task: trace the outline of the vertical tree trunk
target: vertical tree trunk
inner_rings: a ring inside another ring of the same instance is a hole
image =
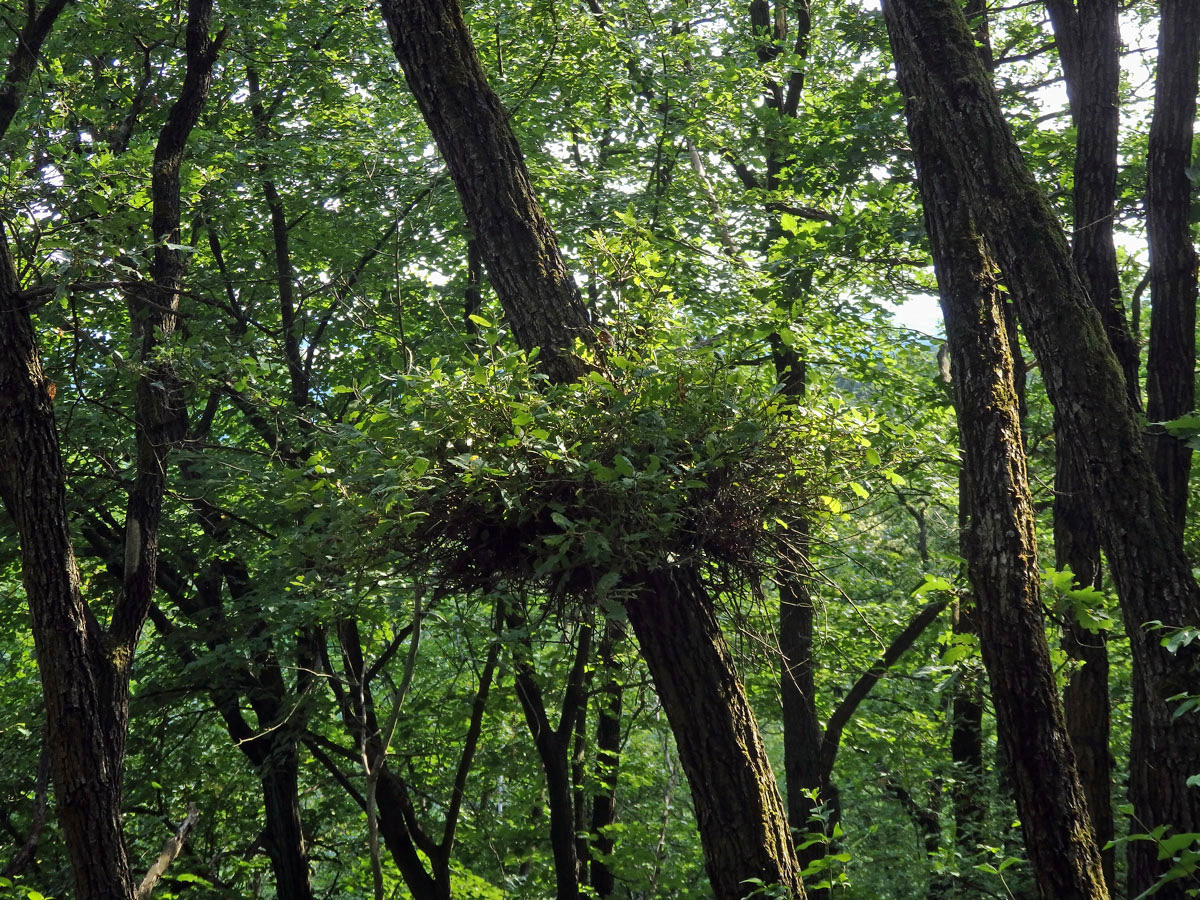
[[[990,682],[1000,738],[1011,771],[1027,849],[1042,898],[1105,900],[1108,896],[1066,730],[1044,631],[1032,503],[1029,493],[1016,387],[1000,292],[996,288],[993,264],[962,199],[959,177],[936,135],[936,112],[921,93],[911,33],[896,0],[889,0],[886,8],[934,259],[951,356],[956,409],[969,491],[970,522],[965,554],[975,599],[981,647]],[[969,42],[963,50],[980,64],[960,9],[955,6]]]
[[[600,898],[611,896],[615,889],[615,878],[605,858],[614,850],[614,837],[604,829],[616,822],[616,793],[621,741],[622,687],[617,661],[617,650],[624,637],[624,627],[620,623],[610,619],[605,621],[605,628],[599,647],[599,662],[602,680],[599,690],[595,744],[596,748],[597,790],[593,797],[591,831],[594,836],[594,852],[590,861],[590,884]]]
[[[1151,422],[1169,421],[1193,410],[1195,403],[1197,256],[1190,230],[1194,188],[1191,177],[1193,133],[1200,62],[1200,7],[1192,0],[1161,0],[1158,64],[1153,118],[1150,127],[1146,203],[1152,309],[1147,367],[1148,417]],[[1187,511],[1191,450],[1182,440],[1156,430],[1148,438],[1152,463],[1163,490],[1170,522],[1181,536]]]
[[[1200,770],[1200,715],[1173,716],[1172,696],[1193,691],[1200,647],[1190,646],[1171,654],[1161,645],[1159,633],[1144,627],[1153,620],[1178,625],[1200,622],[1200,594],[1146,454],[1125,379],[1099,317],[1075,272],[1063,232],[1026,166],[976,54],[963,14],[953,0],[887,0],[885,8],[896,56],[912,102],[938,123],[934,136],[941,157],[954,172],[966,202],[995,251],[1027,335],[1037,355],[1050,398],[1060,417],[1070,450],[1082,458],[1103,544],[1117,585],[1134,658],[1134,731],[1141,741],[1131,774],[1131,797],[1139,824],[1148,830],[1162,824],[1183,832],[1200,832],[1200,792],[1186,789],[1186,779]]]
[[[951,705],[950,720],[951,729],[950,752],[953,769],[953,782],[950,790],[955,831],[955,843],[962,858],[968,863],[978,860],[984,835],[983,831],[987,810],[983,739],[983,716],[984,710],[983,673],[973,659],[969,664],[960,664]],[[955,635],[976,634],[974,600],[970,609],[964,609],[962,600],[955,614],[953,630]]]
[[[309,880],[309,870],[299,804],[299,758],[296,737],[283,725],[277,739],[273,740],[260,766],[259,775],[263,793],[265,826],[263,841],[272,865],[277,897],[281,900],[312,900],[313,896]]]
[[[801,898],[805,896],[781,798],[752,713],[708,597],[696,572],[672,570],[648,574],[644,588],[627,606],[629,618],[676,740],[681,763],[688,778],[711,886],[717,900],[735,900],[755,890],[754,878],[765,885],[780,885],[788,897]]]
[[[575,660],[565,690],[558,727],[551,726],[540,687],[526,647],[516,647],[514,661],[515,683],[519,701],[541,762],[546,782],[551,847],[554,868],[557,900],[577,900],[580,896],[579,864],[580,858],[576,841],[575,810],[570,763],[568,756],[578,710],[586,701],[586,668],[590,654],[591,627],[581,626]],[[510,613],[508,620],[509,629],[528,627],[524,618]]]
[[[1113,230],[1117,188],[1119,120],[1120,40],[1117,0],[1047,0],[1064,73],[1076,137],[1072,258],[1092,303],[1098,310],[1126,380],[1128,396],[1135,407],[1140,406],[1138,345],[1128,326],[1122,301]],[[1062,648],[1079,665],[1063,694],[1066,720],[1098,844],[1103,848],[1114,836],[1111,790],[1110,724],[1106,635],[1088,633],[1072,616],[1063,629]],[[1088,497],[1082,461],[1072,455],[1060,421],[1056,423],[1054,526],[1056,566],[1073,570],[1078,587],[1099,586],[1101,579],[1099,542]],[[1101,851],[1106,883],[1111,893],[1115,885],[1114,851],[1110,848]]]

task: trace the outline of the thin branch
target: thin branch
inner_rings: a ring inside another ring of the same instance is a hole
[[[895,637],[882,655],[867,671],[862,674],[828,720],[822,742],[820,759],[822,780],[827,780],[832,771],[844,729],[860,705],[875,685],[900,658],[949,603],[949,597],[931,602],[922,607],[906,627]]]
[[[200,813],[194,804],[189,806],[187,814],[174,835],[168,839],[155,863],[150,867],[135,893],[135,900],[148,900],[154,888],[169,866],[181,852],[185,839],[198,820]]]

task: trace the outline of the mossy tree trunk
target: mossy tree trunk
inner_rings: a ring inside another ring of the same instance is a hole
[[[995,268],[962,197],[959,176],[937,135],[936,110],[927,102],[913,73],[912,36],[890,2],[889,20],[927,226],[939,282],[939,294],[946,324],[970,518],[965,546],[982,653],[987,668],[1000,739],[1011,774],[1030,861],[1042,897],[1104,900],[1108,895],[1067,733],[1045,633],[1032,503],[1028,485],[1013,360],[1004,319],[1003,298],[995,281]]]
[[[1131,768],[1131,797],[1139,827],[1149,830],[1161,824],[1182,832],[1200,832],[1200,792],[1186,788],[1186,780],[1200,769],[1200,715],[1175,716],[1174,696],[1194,691],[1200,647],[1192,645],[1172,654],[1162,646],[1160,633],[1146,624],[1193,625],[1200,620],[1200,593],[1147,456],[1126,381],[1100,318],[1076,272],[1063,231],[1032,176],[1007,125],[960,8],[953,0],[886,0],[885,11],[896,57],[911,102],[937,123],[931,135],[943,164],[955,175],[969,210],[995,253],[1061,423],[1068,447],[1082,462],[1103,547],[1119,591],[1134,662],[1134,731],[1138,736]],[[1183,896],[1178,881],[1163,896]]]

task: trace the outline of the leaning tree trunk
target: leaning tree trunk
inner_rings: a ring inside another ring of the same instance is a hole
[[[544,368],[552,379],[568,379],[584,372],[585,365],[571,352],[575,339],[592,340],[584,306],[557,247],[555,236],[535,200],[523,160],[498,98],[488,85],[459,8],[455,0],[383,0],[383,9],[397,57],[452,176],[513,334],[524,350],[541,349]],[[648,575],[628,613],[672,726],[692,791],[710,879],[718,900],[744,897],[755,889],[751,880],[782,887],[790,896],[804,897],[782,801],[752,714],[708,598],[694,573]]]
[[[954,0],[886,0],[885,9],[897,61],[912,100],[937,122],[933,135],[940,156],[956,175],[965,200],[997,257],[1029,340],[1039,360],[1049,396],[1061,420],[1069,451],[1082,459],[1101,538],[1120,596],[1134,661],[1134,721],[1139,737],[1131,767],[1131,797],[1140,829],[1164,825],[1182,832],[1200,832],[1200,792],[1186,788],[1187,779],[1200,770],[1200,715],[1174,716],[1176,695],[1194,692],[1200,647],[1194,644],[1170,654],[1161,644],[1161,633],[1145,626],[1155,620],[1175,627],[1200,623],[1200,593],[1144,449],[1137,417],[1128,399],[1126,382],[1099,317],[1076,273],[1062,229],[1033,178],[1008,127],[960,9]],[[1168,887],[1163,896],[1182,896],[1182,887]]]
[[[680,760],[688,777],[712,889],[717,900],[746,897],[755,887],[747,880],[758,879],[765,885],[782,885],[790,897],[804,897],[783,804],[753,716],[705,588],[696,572],[679,569],[652,573],[637,598],[627,603],[628,615],[676,739]]]
[[[383,0],[382,7],[397,59],[449,169],[470,227],[516,342],[524,349],[540,348],[543,368],[552,379],[567,380],[583,373],[585,365],[571,351],[575,340],[592,341],[592,331],[580,293],[562,258],[554,232],[537,202],[523,157],[498,96],[489,85],[456,0]]]
[[[913,90],[912,75],[903,62],[911,48],[892,34],[933,254],[952,363],[952,374],[970,510],[966,556],[975,601],[981,648],[991,687],[999,735],[1011,773],[1027,849],[1042,898],[1106,899],[1108,895],[1066,729],[1045,634],[1032,502],[1028,486],[1013,361],[1006,332],[1001,295],[994,281],[994,266],[963,203],[957,175],[935,134],[934,110]]]

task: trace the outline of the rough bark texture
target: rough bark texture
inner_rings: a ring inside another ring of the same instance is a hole
[[[1079,666],[1071,676],[1063,693],[1066,722],[1098,844],[1102,848],[1114,838],[1114,819],[1112,809],[1112,759],[1110,749],[1111,721],[1108,680],[1109,668],[1106,637],[1103,632],[1091,633],[1082,627],[1075,616],[1068,611],[1062,638],[1063,649]],[[1099,543],[1078,462],[1069,458],[1065,441],[1060,439],[1056,468],[1054,511],[1054,537],[1057,567],[1070,566],[1078,587],[1099,587],[1101,579]],[[1105,879],[1111,894],[1115,886],[1115,856],[1113,848],[1101,849]]]
[[[748,879],[781,886],[789,897],[801,898],[805,896],[781,798],[753,716],[709,599],[696,573],[684,569],[651,573],[638,597],[627,603],[628,615],[676,740],[680,759],[689,781],[709,877],[716,900],[735,900],[749,895],[756,887]]]
[[[477,240],[489,275],[517,343],[525,349],[541,348],[543,369],[555,380],[568,380],[585,372],[585,364],[570,352],[576,339],[592,342],[592,332],[578,287],[566,269],[553,231],[536,200],[523,157],[499,99],[488,83],[456,0],[382,0],[382,11],[392,39],[394,52],[455,183],[469,225]]]
[[[1155,102],[1149,137],[1146,203],[1152,309],[1147,367],[1148,418],[1152,422],[1170,421],[1192,411],[1195,404],[1197,257],[1190,230],[1194,186],[1188,172],[1192,162],[1193,124],[1196,115],[1197,75],[1200,65],[1200,7],[1192,0],[1162,0]],[[1168,513],[1177,532],[1182,535],[1187,509],[1192,450],[1183,441],[1155,429],[1148,438],[1152,462],[1164,494]]]
[[[1026,845],[1041,897],[1099,900],[1108,896],[1066,729],[1044,630],[1032,503],[1028,486],[1017,395],[1001,297],[994,280],[994,267],[961,196],[960,177],[937,135],[936,109],[928,103],[914,74],[913,37],[894,0],[888,3],[889,22],[933,254],[950,350],[956,410],[969,492],[970,523],[965,552],[975,601],[981,648],[991,687],[1000,740],[1010,767]],[[972,59],[979,60],[957,7]]]
[[[1131,404],[1140,406],[1138,345],[1128,326],[1121,297],[1113,227],[1117,191],[1119,118],[1120,40],[1117,0],[1047,0],[1065,77],[1076,136],[1072,257],[1082,282],[1099,313],[1124,375]],[[1072,619],[1064,626],[1062,647],[1079,664],[1063,694],[1066,721],[1098,843],[1103,848],[1114,836],[1111,790],[1110,726],[1107,648],[1104,633],[1090,634]],[[1056,423],[1054,522],[1056,566],[1073,570],[1078,587],[1098,586],[1101,580],[1099,543],[1080,460],[1071,454],[1061,423]],[[1106,883],[1111,891],[1115,888],[1114,850],[1101,850]]]
[[[20,300],[14,267],[4,235],[0,235],[0,494],[20,536],[22,577],[29,604],[46,711],[47,739],[53,749],[52,766],[60,825],[75,875],[77,896],[83,900],[129,900],[133,893],[132,877],[122,837],[120,813],[121,770],[112,753],[124,742],[112,732],[124,728],[124,691],[115,699],[111,691],[125,678],[124,648],[107,648],[107,637],[82,598],[66,511],[65,482],[48,380],[42,370],[32,323]]]
[[[165,482],[163,465],[180,416],[169,387],[150,382],[158,370],[153,356],[158,340],[173,327],[182,261],[164,246],[156,248],[151,282],[130,291],[135,336],[150,371],[140,380],[135,397],[137,466],[129,500],[123,590],[115,602],[109,630],[103,629],[82,597],[66,511],[64,478],[52,402],[55,389],[41,370],[33,324],[21,297],[15,264],[4,235],[0,233],[0,457],[0,493],[21,537],[22,565],[44,694],[59,817],[80,900],[128,900],[134,892],[121,826],[121,786],[128,719],[128,692],[133,653],[148,610],[155,581],[158,524]],[[183,149],[206,98],[219,41],[210,39],[211,0],[191,0],[188,7],[187,66],[183,87],[160,134],[152,179],[152,223],[156,239],[176,237],[179,219],[178,181]],[[7,129],[16,110],[21,82],[30,74],[39,46],[63,3],[51,3],[39,17],[30,6],[31,48],[21,44],[12,59],[0,99],[0,132]]]
[[[521,154],[495,95],[488,86],[456,2],[449,0],[382,0],[397,57],[448,166],[516,340],[526,350],[541,346],[550,378],[566,379],[582,373],[585,365],[568,351],[576,338],[591,339],[585,308],[558,250],[554,235],[534,198]],[[719,900],[744,896],[754,889],[745,879],[780,885],[792,896],[804,897],[783,805],[753,717],[707,597],[696,573],[650,574],[627,610],[674,732],[693,793],[710,878]]]
[[[606,856],[614,850],[614,839],[605,829],[616,822],[616,793],[621,741],[622,690],[621,675],[617,660],[617,650],[624,637],[624,629],[620,622],[607,620],[599,648],[599,659],[601,682],[598,693],[598,712],[595,735],[597,779],[597,790],[593,796],[591,832],[594,836],[593,854],[590,860],[590,883],[598,897],[607,897],[613,893],[616,886],[614,876],[606,861]]]
[[[1046,0],[1066,81],[1071,113],[1076,129],[1076,156],[1074,170],[1072,256],[1081,279],[1103,321],[1105,329],[1124,374],[1132,403],[1139,406],[1139,354],[1136,340],[1130,331],[1120,293],[1120,284],[1113,233],[1114,213],[1117,191],[1120,69],[1119,48],[1118,0]]]
[[[1126,382],[1099,317],[1073,267],[1064,234],[1036,184],[1005,121],[960,10],[953,0],[887,0],[885,10],[897,60],[911,101],[938,123],[934,137],[940,154],[959,179],[964,199],[996,254],[1006,282],[1012,288],[1021,322],[1039,361],[1050,398],[1060,416],[1068,447],[1082,458],[1104,548],[1117,585],[1134,658],[1134,731],[1141,744],[1131,775],[1131,797],[1138,820],[1147,830],[1163,823],[1186,833],[1200,830],[1200,792],[1185,789],[1186,778],[1200,770],[1200,716],[1186,715],[1173,720],[1172,696],[1193,690],[1200,647],[1183,648],[1173,656],[1161,646],[1159,633],[1144,626],[1153,619],[1178,626],[1200,622],[1200,594],[1148,460]]]
[[[789,824],[800,844],[804,835],[821,829],[820,820],[813,821],[821,797],[814,802],[813,793],[819,791],[823,782],[820,760],[822,732],[815,705],[815,668],[813,656],[814,614],[812,599],[801,577],[791,576],[780,581],[779,641],[783,668],[780,689],[784,744],[784,766]],[[797,851],[803,871],[824,853],[824,843],[815,841],[811,846]],[[828,892],[814,887],[809,892],[814,899]]]

